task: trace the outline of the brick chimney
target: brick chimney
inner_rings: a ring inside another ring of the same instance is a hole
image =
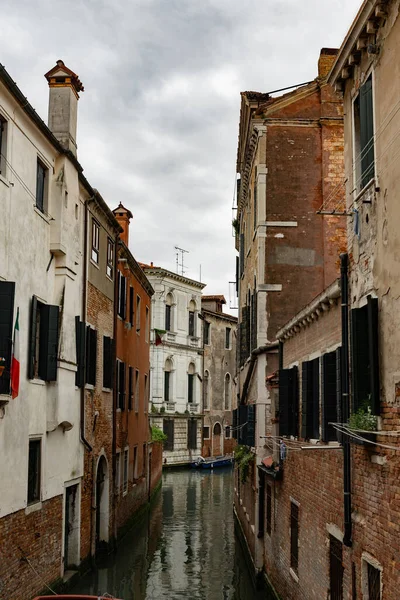
[[[318,65],[318,76],[325,79],[330,71],[336,59],[337,53],[338,55],[339,50],[334,48],[322,48],[320,54]]]
[[[123,231],[120,235],[120,239],[124,242],[127,247],[129,247],[129,229],[130,219],[133,218],[132,212],[127,209],[120,203],[118,207],[112,211],[121,228],[122,226]]]
[[[77,106],[80,92],[84,91],[84,87],[76,74],[68,68],[67,68],[62,60],[58,60],[56,66],[46,73],[45,76],[49,85],[49,101],[48,124],[49,128],[65,149],[72,151],[75,156],[77,152],[76,136],[77,132]]]

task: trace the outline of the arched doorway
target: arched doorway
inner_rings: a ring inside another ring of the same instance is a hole
[[[107,461],[103,454],[99,459],[97,467],[96,482],[96,551],[103,548],[108,544],[109,538],[109,473]]]
[[[213,445],[212,443],[213,450],[213,456],[220,456],[222,453],[221,441],[222,437],[221,435],[222,431],[221,426],[219,422],[218,422],[214,424],[213,431]]]

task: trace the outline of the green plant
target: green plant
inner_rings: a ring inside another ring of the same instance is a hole
[[[239,232],[240,226],[239,222],[237,218],[234,218],[232,221],[232,226],[236,234],[240,233]]]
[[[167,439],[167,437],[161,429],[157,426],[153,425],[152,427],[151,425],[151,441],[154,442],[165,442]]]
[[[370,406],[366,408],[360,408],[354,413],[349,417],[348,425],[350,429],[368,431],[375,431],[377,428],[377,416],[372,414]]]
[[[163,405],[160,409],[160,413],[163,413],[161,414],[165,413],[166,410],[164,406]]]
[[[158,411],[154,404],[152,402],[151,407],[151,413],[157,413],[158,415]]]
[[[240,479],[242,483],[245,483],[249,473],[249,467],[250,463],[254,460],[254,455],[251,451],[249,447],[244,445],[240,445],[235,448],[234,453],[234,458],[240,473]]]

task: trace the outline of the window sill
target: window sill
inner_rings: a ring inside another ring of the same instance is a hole
[[[85,385],[85,390],[93,391],[95,389],[95,385],[87,383]]]
[[[3,175],[0,174],[0,182],[2,182],[6,187],[10,187],[10,184]]]
[[[109,393],[113,392],[112,391],[112,389],[110,388],[103,387],[102,390],[102,392]]]
[[[46,382],[45,381],[40,379],[34,378],[29,380],[31,384],[45,386],[46,384]]]
[[[91,257],[90,262],[90,263],[96,268],[100,270],[100,267],[98,263],[96,263]]]
[[[39,216],[48,224],[50,224],[51,218],[37,208],[36,205],[33,205],[34,212]]]
[[[25,515],[28,515],[34,512],[38,511],[42,509],[42,503],[41,501],[37,501],[28,505],[25,509]]]
[[[111,282],[113,283],[113,278],[106,274],[106,278]]]
[[[362,198],[362,197],[366,192],[368,190],[374,185],[376,181],[375,177],[374,177],[357,193],[355,198],[353,202],[355,203]]]
[[[0,397],[0,407],[6,406],[10,401],[11,399],[11,394],[1,394]]]
[[[298,582],[299,584],[299,578],[298,576],[292,568],[290,568],[289,571],[291,576],[297,584]]]

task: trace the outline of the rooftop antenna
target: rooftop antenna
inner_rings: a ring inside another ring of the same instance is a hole
[[[176,271],[179,275],[179,267],[181,269],[181,273],[180,274],[183,276],[187,267],[184,264],[184,253],[188,253],[190,252],[186,250],[177,246],[175,246],[175,250],[177,250],[176,257]],[[180,258],[180,263],[179,260],[179,254],[181,255]]]

